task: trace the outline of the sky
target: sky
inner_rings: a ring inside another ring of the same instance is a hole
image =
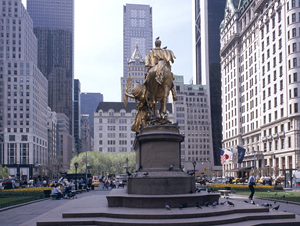
[[[121,88],[120,79],[123,73],[123,5],[130,4],[143,4],[152,6],[153,40],[159,36],[163,46],[168,46],[168,48],[174,52],[176,59],[172,67],[172,72],[177,75],[183,75],[185,83],[189,83],[193,72],[193,39],[192,32],[193,28],[192,5],[192,0],[126,0],[75,0],[75,11],[74,72],[75,79],[79,79],[81,83],[81,92],[87,92],[102,93],[105,101],[112,101],[116,102],[121,101]],[[26,0],[22,0],[22,1],[26,8]]]

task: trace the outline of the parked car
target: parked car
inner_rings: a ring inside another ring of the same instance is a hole
[[[90,185],[97,187],[99,186],[100,182],[98,181],[92,181],[94,182]]]
[[[235,182],[237,184],[240,178],[234,178],[232,181],[233,185]]]
[[[248,182],[248,178],[244,177],[242,178],[235,178],[232,182],[237,184],[238,183],[247,183]]]

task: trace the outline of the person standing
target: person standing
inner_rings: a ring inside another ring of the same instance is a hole
[[[13,178],[11,182],[12,183],[12,187],[14,190],[15,186],[15,180]]]
[[[255,180],[253,174],[254,173],[249,174],[251,175],[248,181],[248,185],[251,192],[250,196],[249,197],[250,200],[254,199],[253,198],[253,196],[255,192],[254,186],[256,185]]]

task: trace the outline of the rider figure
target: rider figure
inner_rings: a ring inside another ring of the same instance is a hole
[[[163,60],[165,64],[170,70],[171,72],[171,66],[169,61],[174,62],[173,58],[176,58],[171,50],[163,49],[159,48],[161,47],[161,42],[158,37],[155,41],[155,48],[150,50],[149,54],[146,56],[145,61],[145,67],[148,68],[148,69],[145,75],[145,82],[143,83],[144,89],[144,97],[146,90],[146,85],[149,72],[149,70],[153,67],[157,65],[160,60]],[[162,80],[164,75],[163,74],[164,68],[162,67],[157,67],[156,72],[156,80],[161,86]],[[176,93],[174,88],[174,84],[173,82],[171,89],[172,94],[173,98],[173,101],[177,101]],[[173,80],[175,79],[173,74],[172,72]]]

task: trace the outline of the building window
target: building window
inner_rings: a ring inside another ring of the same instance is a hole
[[[296,28],[293,28],[292,31],[292,37],[296,37]]]
[[[281,149],[284,149],[284,139],[281,139]]]

